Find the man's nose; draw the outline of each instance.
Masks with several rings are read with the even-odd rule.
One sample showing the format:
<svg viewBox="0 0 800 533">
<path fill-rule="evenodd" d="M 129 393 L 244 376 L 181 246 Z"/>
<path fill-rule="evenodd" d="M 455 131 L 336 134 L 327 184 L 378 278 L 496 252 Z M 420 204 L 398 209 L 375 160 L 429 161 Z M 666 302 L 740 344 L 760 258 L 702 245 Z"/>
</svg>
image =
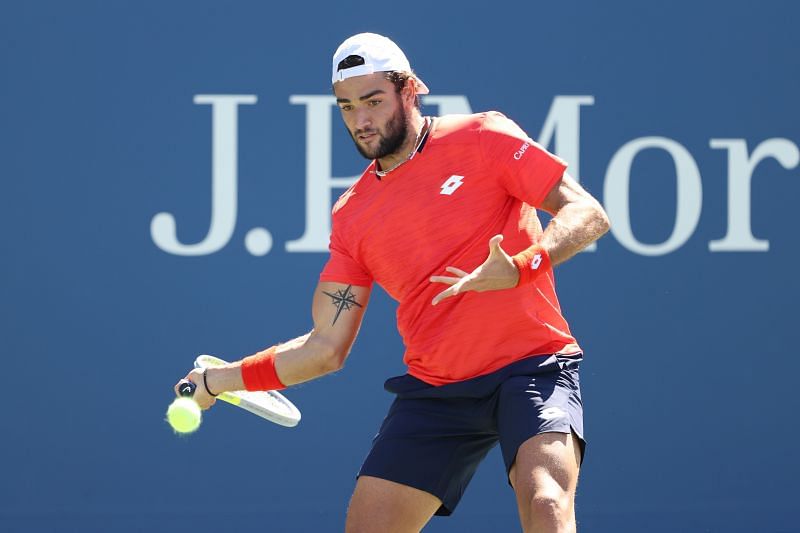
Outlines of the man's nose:
<svg viewBox="0 0 800 533">
<path fill-rule="evenodd" d="M 355 116 L 356 120 L 355 125 L 356 130 L 366 130 L 371 129 L 372 125 L 372 116 L 368 109 L 361 109 L 355 110 Z"/>
</svg>

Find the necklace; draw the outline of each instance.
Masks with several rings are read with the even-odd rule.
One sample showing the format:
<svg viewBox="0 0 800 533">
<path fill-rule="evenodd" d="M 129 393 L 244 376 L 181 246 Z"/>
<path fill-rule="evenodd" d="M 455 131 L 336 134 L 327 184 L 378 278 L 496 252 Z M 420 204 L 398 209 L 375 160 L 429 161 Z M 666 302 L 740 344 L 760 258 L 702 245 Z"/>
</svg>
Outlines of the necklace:
<svg viewBox="0 0 800 533">
<path fill-rule="evenodd" d="M 428 117 L 424 117 L 425 122 L 415 140 L 414 146 L 406 158 L 402 159 L 397 163 L 388 169 L 384 170 L 375 170 L 374 172 L 379 178 L 383 177 L 411 159 L 415 156 L 431 127 L 433 121 Z M 377 167 L 377 160 L 376 165 Z"/>
</svg>

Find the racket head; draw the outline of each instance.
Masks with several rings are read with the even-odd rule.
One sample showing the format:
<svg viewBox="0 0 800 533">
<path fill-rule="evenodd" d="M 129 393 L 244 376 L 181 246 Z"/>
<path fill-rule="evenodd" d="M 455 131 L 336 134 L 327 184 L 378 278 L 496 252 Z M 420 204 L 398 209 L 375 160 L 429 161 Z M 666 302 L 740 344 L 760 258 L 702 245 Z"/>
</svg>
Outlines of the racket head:
<svg viewBox="0 0 800 533">
<path fill-rule="evenodd" d="M 281 393 L 277 391 L 231 391 L 220 393 L 217 398 L 280 425 L 287 427 L 294 427 L 299 423 L 301 416 L 299 409 Z M 194 366 L 198 368 L 210 368 L 224 366 L 227 362 L 217 357 L 203 353 L 195 359 Z"/>
</svg>

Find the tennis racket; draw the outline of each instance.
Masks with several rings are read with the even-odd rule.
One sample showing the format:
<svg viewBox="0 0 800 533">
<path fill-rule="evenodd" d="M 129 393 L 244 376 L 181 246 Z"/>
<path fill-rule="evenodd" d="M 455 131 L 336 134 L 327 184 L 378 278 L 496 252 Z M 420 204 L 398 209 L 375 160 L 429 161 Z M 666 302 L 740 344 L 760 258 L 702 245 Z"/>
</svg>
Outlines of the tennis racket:
<svg viewBox="0 0 800 533">
<path fill-rule="evenodd" d="M 222 392 L 216 398 L 243 409 L 277 424 L 288 427 L 295 427 L 301 419 L 301 414 L 295 405 L 279 392 L 275 391 L 238 391 L 234 392 Z M 210 368 L 224 366 L 228 362 L 213 356 L 204 354 L 197 357 L 194 363 L 195 368 Z M 179 394 L 191 396 L 195 388 L 193 383 L 187 382 L 179 386 Z"/>
</svg>

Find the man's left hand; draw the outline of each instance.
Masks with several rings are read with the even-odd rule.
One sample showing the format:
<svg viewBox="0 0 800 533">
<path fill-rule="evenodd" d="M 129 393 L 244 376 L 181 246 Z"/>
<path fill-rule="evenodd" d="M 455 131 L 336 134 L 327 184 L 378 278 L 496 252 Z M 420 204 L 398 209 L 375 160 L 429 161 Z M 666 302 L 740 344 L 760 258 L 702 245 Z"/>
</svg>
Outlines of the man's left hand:
<svg viewBox="0 0 800 533">
<path fill-rule="evenodd" d="M 512 259 L 500 246 L 503 239 L 503 235 L 496 235 L 489 240 L 489 255 L 485 262 L 469 273 L 455 267 L 450 266 L 445 269 L 455 276 L 431 276 L 430 282 L 450 284 L 450 287 L 436 295 L 432 301 L 433 306 L 447 298 L 468 291 L 475 291 L 479 292 L 504 289 L 516 287 L 519 280 L 519 272 Z"/>
</svg>

